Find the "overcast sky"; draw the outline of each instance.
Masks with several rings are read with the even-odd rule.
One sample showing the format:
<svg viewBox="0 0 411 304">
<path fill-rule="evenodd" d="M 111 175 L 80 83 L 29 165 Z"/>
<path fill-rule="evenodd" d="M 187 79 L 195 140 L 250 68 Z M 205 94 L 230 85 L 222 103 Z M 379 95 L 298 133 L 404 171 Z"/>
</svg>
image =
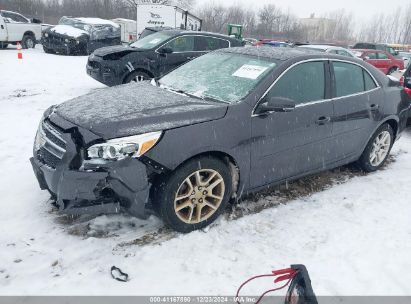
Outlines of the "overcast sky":
<svg viewBox="0 0 411 304">
<path fill-rule="evenodd" d="M 392 1 L 386 0 L 337 0 L 339 1 L 331 0 L 211 0 L 226 5 L 241 3 L 248 7 L 260 7 L 266 4 L 272 3 L 284 9 L 290 8 L 293 13 L 300 17 L 309 17 L 311 13 L 315 13 L 318 16 L 326 12 L 337 9 L 344 8 L 348 11 L 352 11 L 359 20 L 367 19 L 371 16 L 377 13 L 389 13 L 395 11 L 396 8 L 400 6 L 404 7 L 411 3 L 411 0 Z M 197 4 L 200 5 L 209 0 L 197 0 Z"/>
</svg>

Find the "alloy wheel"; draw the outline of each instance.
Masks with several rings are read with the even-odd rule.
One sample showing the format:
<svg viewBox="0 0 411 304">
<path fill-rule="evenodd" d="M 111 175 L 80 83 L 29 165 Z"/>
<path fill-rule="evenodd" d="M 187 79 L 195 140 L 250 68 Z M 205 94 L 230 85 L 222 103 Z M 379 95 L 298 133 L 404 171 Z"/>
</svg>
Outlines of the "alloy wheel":
<svg viewBox="0 0 411 304">
<path fill-rule="evenodd" d="M 135 82 L 142 82 L 146 80 L 146 78 L 142 75 L 136 75 L 134 79 L 132 80 Z"/>
<path fill-rule="evenodd" d="M 34 41 L 30 38 L 26 40 L 26 46 L 28 49 L 33 48 L 34 48 Z"/>
<path fill-rule="evenodd" d="M 210 169 L 202 169 L 195 172 L 186 178 L 180 186 L 175 196 L 174 205 L 174 211 L 180 220 L 187 224 L 197 224 L 207 220 L 218 210 L 224 198 L 225 188 L 224 178 L 217 171 Z"/>
<path fill-rule="evenodd" d="M 389 132 L 387 131 L 383 131 L 375 138 L 369 159 L 372 166 L 377 167 L 383 163 L 389 152 L 391 144 L 391 136 Z"/>
</svg>

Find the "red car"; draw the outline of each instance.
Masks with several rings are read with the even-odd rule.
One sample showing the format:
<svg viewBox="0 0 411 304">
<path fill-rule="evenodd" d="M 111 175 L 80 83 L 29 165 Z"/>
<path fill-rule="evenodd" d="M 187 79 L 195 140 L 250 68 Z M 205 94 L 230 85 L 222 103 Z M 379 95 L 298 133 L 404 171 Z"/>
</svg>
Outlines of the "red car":
<svg viewBox="0 0 411 304">
<path fill-rule="evenodd" d="M 351 51 L 353 51 L 356 56 L 360 58 L 374 66 L 386 74 L 389 75 L 393 73 L 398 70 L 404 70 L 404 61 L 396 58 L 390 54 L 386 52 L 381 50 L 365 49 L 355 49 Z"/>
</svg>

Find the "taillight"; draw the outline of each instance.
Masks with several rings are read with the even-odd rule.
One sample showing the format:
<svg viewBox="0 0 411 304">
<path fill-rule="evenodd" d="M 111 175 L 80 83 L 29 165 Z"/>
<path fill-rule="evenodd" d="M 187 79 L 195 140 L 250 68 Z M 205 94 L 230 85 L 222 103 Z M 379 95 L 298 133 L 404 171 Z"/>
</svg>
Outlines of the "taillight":
<svg viewBox="0 0 411 304">
<path fill-rule="evenodd" d="M 401 86 L 405 86 L 405 78 L 403 75 L 400 79 L 400 84 Z"/>
<path fill-rule="evenodd" d="M 410 89 L 406 87 L 405 86 L 405 90 L 404 88 L 405 92 L 409 95 L 407 96 L 410 96 L 411 99 L 411 89 Z"/>
</svg>

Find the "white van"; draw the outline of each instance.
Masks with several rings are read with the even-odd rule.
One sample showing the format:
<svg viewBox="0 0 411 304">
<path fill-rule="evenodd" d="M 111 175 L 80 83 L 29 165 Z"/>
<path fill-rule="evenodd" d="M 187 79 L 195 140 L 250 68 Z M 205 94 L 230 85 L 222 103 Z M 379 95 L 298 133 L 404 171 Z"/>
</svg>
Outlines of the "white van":
<svg viewBox="0 0 411 304">
<path fill-rule="evenodd" d="M 119 25 L 120 25 L 121 31 L 121 41 L 122 43 L 126 43 L 128 44 L 136 41 L 137 39 L 137 21 L 128 19 L 120 18 L 110 20 Z"/>
<path fill-rule="evenodd" d="M 188 30 L 197 31 L 201 31 L 202 24 L 202 20 L 189 12 L 176 6 L 165 5 L 142 4 L 137 6 L 137 32 L 139 37 L 144 30 L 144 29 L 150 27 L 167 27 Z"/>
<path fill-rule="evenodd" d="M 40 20 L 34 19 L 31 20 L 18 13 L 4 10 L 0 10 L 0 48 L 6 48 L 10 44 L 16 44 L 17 42 L 21 42 L 23 48 L 34 48 L 36 44 L 41 38 L 41 24 Z"/>
</svg>

